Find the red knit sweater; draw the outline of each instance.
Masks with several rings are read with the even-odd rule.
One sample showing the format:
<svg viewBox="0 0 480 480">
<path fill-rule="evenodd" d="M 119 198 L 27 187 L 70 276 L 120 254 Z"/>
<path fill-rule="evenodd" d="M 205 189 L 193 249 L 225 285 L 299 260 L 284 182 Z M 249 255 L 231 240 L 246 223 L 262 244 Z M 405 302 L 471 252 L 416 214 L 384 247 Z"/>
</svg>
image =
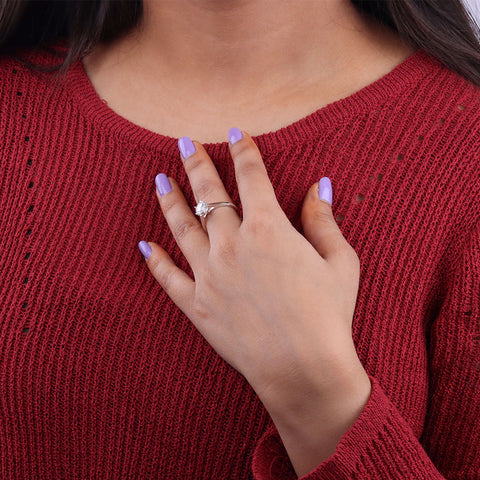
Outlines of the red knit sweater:
<svg viewBox="0 0 480 480">
<path fill-rule="evenodd" d="M 20 63 L 5 56 L 0 59 L 0 161 L 0 479 L 54 480 L 227 479 L 285 480 L 297 478 L 274 425 L 249 383 L 218 355 L 154 280 L 136 244 L 141 240 L 158 241 L 184 271 L 192 272 L 172 237 L 155 196 L 154 176 L 161 171 L 177 179 L 192 206 L 194 199 L 180 159 L 176 139 L 149 131 L 118 115 L 99 98 L 79 61 L 71 67 L 64 82 L 55 87 L 48 74 L 36 75 Z M 354 425 L 345 433 L 334 454 L 302 480 L 380 479 L 480 479 L 480 90 L 420 49 L 386 75 L 344 99 L 340 99 L 279 130 L 255 136 L 282 208 L 299 231 L 301 206 L 309 185 L 328 175 L 333 185 L 333 213 L 344 235 L 360 257 L 361 277 L 352 331 L 357 351 L 373 385 L 370 399 Z M 205 144 L 234 202 L 240 203 L 226 138 L 223 143 Z M 61 61 L 51 54 L 26 50 L 24 57 L 45 65 Z"/>
</svg>

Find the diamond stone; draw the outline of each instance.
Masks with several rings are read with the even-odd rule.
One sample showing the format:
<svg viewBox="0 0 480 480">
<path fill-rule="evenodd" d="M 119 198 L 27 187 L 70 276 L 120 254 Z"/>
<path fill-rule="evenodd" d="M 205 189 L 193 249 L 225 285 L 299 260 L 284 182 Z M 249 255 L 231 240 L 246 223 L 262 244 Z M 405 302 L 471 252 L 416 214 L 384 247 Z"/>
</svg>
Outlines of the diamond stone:
<svg viewBox="0 0 480 480">
<path fill-rule="evenodd" d="M 208 212 L 208 205 L 206 202 L 202 201 L 201 201 L 196 205 L 195 210 L 195 214 L 199 216 L 206 217 L 206 216 Z"/>
</svg>

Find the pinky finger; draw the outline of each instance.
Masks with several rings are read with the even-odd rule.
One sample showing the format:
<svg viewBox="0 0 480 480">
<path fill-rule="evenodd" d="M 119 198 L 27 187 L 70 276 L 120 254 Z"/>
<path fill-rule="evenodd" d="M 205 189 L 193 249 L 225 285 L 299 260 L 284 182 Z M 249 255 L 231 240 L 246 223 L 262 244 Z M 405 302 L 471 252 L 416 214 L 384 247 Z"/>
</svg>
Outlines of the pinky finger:
<svg viewBox="0 0 480 480">
<path fill-rule="evenodd" d="M 148 245 L 152 250 L 146 261 L 149 269 L 157 281 L 176 305 L 189 317 L 191 301 L 194 297 L 195 291 L 195 283 L 186 272 L 177 267 L 167 252 L 161 247 L 153 242 L 148 242 L 141 241 L 138 246 L 143 253 L 148 250 Z"/>
</svg>

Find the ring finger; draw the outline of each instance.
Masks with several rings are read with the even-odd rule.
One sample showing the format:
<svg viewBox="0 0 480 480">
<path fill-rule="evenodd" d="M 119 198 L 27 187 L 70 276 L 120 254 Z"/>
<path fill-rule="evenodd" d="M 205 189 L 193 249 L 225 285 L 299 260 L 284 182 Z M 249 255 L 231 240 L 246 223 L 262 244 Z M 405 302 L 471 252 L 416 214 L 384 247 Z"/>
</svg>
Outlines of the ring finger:
<svg viewBox="0 0 480 480">
<path fill-rule="evenodd" d="M 233 202 L 225 189 L 225 188 L 211 159 L 201 143 L 196 141 L 192 141 L 187 137 L 181 137 L 178 142 L 182 161 L 191 185 L 196 202 L 202 200 L 207 203 L 220 202 Z M 203 219 L 205 228 L 210 236 L 213 235 L 216 237 L 238 229 L 241 223 L 240 218 L 235 210 L 231 207 L 216 208 Z"/>
</svg>

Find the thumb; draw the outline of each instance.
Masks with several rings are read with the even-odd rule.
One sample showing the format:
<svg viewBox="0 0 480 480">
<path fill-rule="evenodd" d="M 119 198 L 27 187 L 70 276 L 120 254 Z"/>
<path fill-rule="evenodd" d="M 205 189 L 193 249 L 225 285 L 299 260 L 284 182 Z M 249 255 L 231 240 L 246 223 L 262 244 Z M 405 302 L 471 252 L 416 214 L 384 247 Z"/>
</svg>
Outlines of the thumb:
<svg viewBox="0 0 480 480">
<path fill-rule="evenodd" d="M 344 252 L 348 249 L 352 249 L 344 237 L 334 218 L 332 208 L 332 199 L 333 195 L 331 182 L 328 177 L 322 177 L 319 182 L 312 185 L 308 191 L 304 200 L 301 215 L 301 220 L 305 237 L 314 247 L 321 256 L 326 260 L 338 253 Z"/>
</svg>

